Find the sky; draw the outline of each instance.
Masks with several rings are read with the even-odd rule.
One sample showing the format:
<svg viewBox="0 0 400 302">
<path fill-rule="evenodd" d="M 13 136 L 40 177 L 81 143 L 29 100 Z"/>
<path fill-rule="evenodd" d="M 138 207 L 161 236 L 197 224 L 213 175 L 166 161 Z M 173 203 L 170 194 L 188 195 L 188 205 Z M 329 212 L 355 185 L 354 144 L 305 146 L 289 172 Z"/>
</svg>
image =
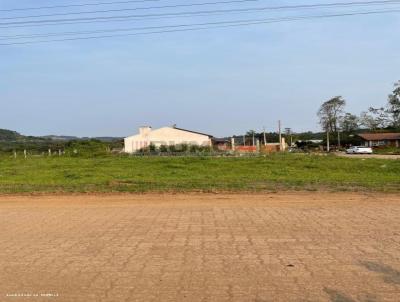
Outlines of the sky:
<svg viewBox="0 0 400 302">
<path fill-rule="evenodd" d="M 221 136 L 244 133 L 250 129 L 276 131 L 278 120 L 295 132 L 319 130 L 316 113 L 322 102 L 340 94 L 347 100 L 346 111 L 358 114 L 371 106 L 384 106 L 395 81 L 400 80 L 400 41 L 399 37 L 400 17 L 399 13 L 307 20 L 182 32 L 20 45 L 0 45 L 0 128 L 11 129 L 26 135 L 125 136 L 137 133 L 138 126 L 149 125 L 156 128 L 176 124 L 180 127 Z M 354 11 L 368 11 L 385 8 L 363 7 L 347 9 L 324 9 L 280 11 L 276 12 L 266 11 L 241 14 L 117 22 L 16 28 L 12 26 L 0 29 L 0 37 L 27 34 L 68 32 L 73 31 L 114 29 L 248 19 L 326 14 Z M 10 17 L 47 14 L 192 3 L 215 2 L 203 0 L 161 0 L 157 2 L 27 11 L 0 12 L 0 23 L 10 22 Z M 122 14 L 140 14 L 323 3 L 337 2 L 320 0 L 284 1 L 260 0 L 253 3 L 223 4 L 205 7 L 162 9 L 128 12 Z M 0 9 L 33 7 L 51 5 L 94 3 L 97 1 L 83 1 L 0 0 Z M 108 13 L 102 15 L 118 15 L 121 13 Z M 400 8 L 400 4 L 389 7 Z M 3 39 L 0 44 L 10 41 Z"/>
</svg>

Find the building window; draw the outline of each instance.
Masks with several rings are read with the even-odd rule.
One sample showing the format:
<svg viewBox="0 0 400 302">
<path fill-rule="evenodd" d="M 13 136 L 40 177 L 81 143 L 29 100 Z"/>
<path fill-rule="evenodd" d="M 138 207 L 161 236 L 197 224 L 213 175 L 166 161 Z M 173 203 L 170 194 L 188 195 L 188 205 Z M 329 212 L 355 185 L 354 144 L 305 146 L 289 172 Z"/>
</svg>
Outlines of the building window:
<svg viewBox="0 0 400 302">
<path fill-rule="evenodd" d="M 372 141 L 372 146 L 376 147 L 381 146 L 385 146 L 387 144 L 386 141 Z"/>
</svg>

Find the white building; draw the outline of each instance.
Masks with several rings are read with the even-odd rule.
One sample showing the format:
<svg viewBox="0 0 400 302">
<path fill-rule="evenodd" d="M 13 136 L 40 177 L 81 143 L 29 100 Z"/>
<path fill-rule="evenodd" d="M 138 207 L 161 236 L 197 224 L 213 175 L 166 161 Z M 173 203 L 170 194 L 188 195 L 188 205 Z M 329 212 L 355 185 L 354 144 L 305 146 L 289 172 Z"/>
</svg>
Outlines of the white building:
<svg viewBox="0 0 400 302">
<path fill-rule="evenodd" d="M 132 153 L 144 148 L 148 147 L 152 145 L 156 146 L 157 148 L 163 145 L 167 146 L 185 144 L 190 145 L 207 146 L 211 146 L 212 142 L 212 136 L 207 134 L 197 132 L 179 128 L 175 127 L 164 127 L 159 129 L 153 130 L 150 126 L 139 127 L 139 134 L 124 138 L 124 151 L 127 153 Z"/>
</svg>

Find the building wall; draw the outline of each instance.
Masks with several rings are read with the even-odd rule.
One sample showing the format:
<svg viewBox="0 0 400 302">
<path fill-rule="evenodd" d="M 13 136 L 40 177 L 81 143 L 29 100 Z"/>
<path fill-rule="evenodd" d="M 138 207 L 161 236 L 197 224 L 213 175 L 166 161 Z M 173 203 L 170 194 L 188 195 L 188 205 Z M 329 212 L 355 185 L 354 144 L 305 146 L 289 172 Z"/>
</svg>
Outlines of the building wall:
<svg viewBox="0 0 400 302">
<path fill-rule="evenodd" d="M 400 147 L 400 140 L 382 140 L 380 141 L 365 141 L 364 145 L 367 147 L 383 147 L 387 146 L 396 147 Z"/>
<path fill-rule="evenodd" d="M 183 144 L 205 146 L 211 146 L 211 139 L 206 135 L 204 135 L 176 129 L 171 127 L 166 127 L 155 130 L 152 130 L 148 128 L 141 128 L 139 134 L 137 135 L 125 138 L 124 142 L 125 144 L 125 152 L 132 153 L 152 145 L 159 147 L 163 145 L 169 146 Z"/>
</svg>

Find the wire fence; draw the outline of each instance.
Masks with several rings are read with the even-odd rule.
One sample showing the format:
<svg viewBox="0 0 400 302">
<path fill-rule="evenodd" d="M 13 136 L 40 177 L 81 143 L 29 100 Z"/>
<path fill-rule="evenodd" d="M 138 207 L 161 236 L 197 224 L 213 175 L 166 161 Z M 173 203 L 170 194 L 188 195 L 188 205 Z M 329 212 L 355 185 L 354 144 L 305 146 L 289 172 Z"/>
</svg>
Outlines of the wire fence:
<svg viewBox="0 0 400 302">
<path fill-rule="evenodd" d="M 46 152 L 34 150 L 12 151 L 8 151 L 0 152 L 0 156 L 4 158 L 15 159 L 51 158 L 74 157 L 130 157 L 134 158 L 143 157 L 257 157 L 266 155 L 267 153 L 259 151 L 244 152 L 240 151 L 220 151 L 190 152 L 169 152 L 151 151 L 145 152 L 125 153 L 121 150 L 105 150 L 102 152 L 95 151 L 90 153 L 86 150 L 82 151 L 78 149 L 72 150 L 66 150 L 60 149 L 58 150 L 49 150 Z"/>
</svg>

